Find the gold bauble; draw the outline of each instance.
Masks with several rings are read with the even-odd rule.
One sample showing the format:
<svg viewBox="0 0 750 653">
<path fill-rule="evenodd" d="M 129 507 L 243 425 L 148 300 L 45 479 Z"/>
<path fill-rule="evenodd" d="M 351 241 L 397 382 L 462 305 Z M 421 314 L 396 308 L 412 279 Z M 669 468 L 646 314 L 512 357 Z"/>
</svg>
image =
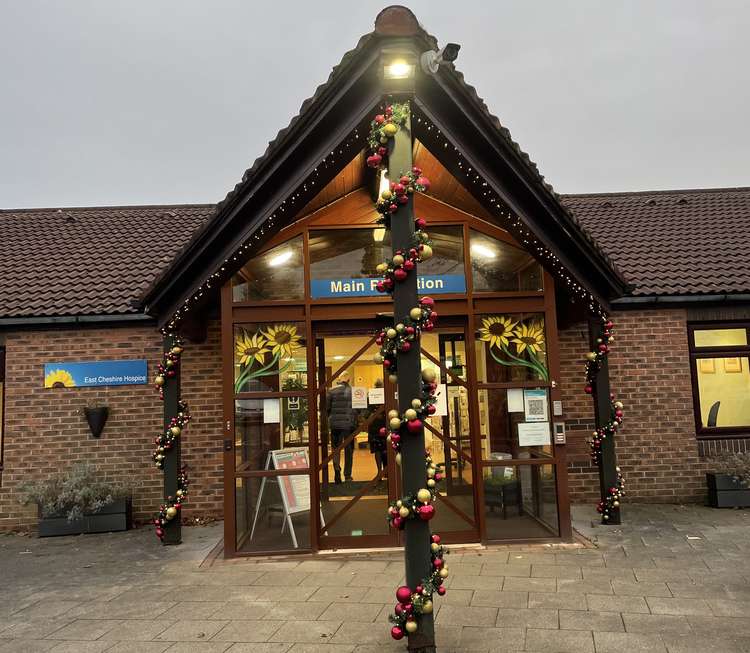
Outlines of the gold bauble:
<svg viewBox="0 0 750 653">
<path fill-rule="evenodd" d="M 401 419 L 397 417 L 395 418 L 391 418 L 389 421 L 389 425 L 392 431 L 397 431 L 400 429 L 401 425 Z"/>
<path fill-rule="evenodd" d="M 427 474 L 428 478 L 432 478 L 434 477 L 436 472 L 436 468 L 432 465 L 427 469 Z"/>
<path fill-rule="evenodd" d="M 379 353 L 378 353 L 373 356 L 373 359 L 374 363 L 379 364 L 379 365 L 383 363 L 383 356 Z"/>
<path fill-rule="evenodd" d="M 175 364 L 174 363 L 171 359 L 167 359 L 166 362 L 166 367 L 171 367 Z"/>
<path fill-rule="evenodd" d="M 586 355 L 586 359 L 589 361 L 593 361 L 596 359 L 597 355 L 595 352 L 588 352 Z"/>
<path fill-rule="evenodd" d="M 433 251 L 431 245 L 424 244 L 420 251 L 420 259 L 427 260 L 433 256 Z"/>
<path fill-rule="evenodd" d="M 423 602 L 422 607 L 422 613 L 424 613 L 428 614 L 433 612 L 433 604 L 431 600 L 427 600 Z"/>
<path fill-rule="evenodd" d="M 395 502 L 396 506 L 396 507 L 400 508 L 403 504 L 402 500 L 398 500 Z"/>
<path fill-rule="evenodd" d="M 382 191 L 381 196 L 382 199 L 387 201 L 391 199 L 393 195 L 391 191 L 387 189 Z"/>
<path fill-rule="evenodd" d="M 449 571 L 447 567 L 444 567 L 440 569 L 439 574 L 441 578 L 447 578 L 449 574 Z"/>
<path fill-rule="evenodd" d="M 401 453 L 397 453 L 395 457 L 396 464 L 400 466 L 402 461 L 401 457 Z"/>
<path fill-rule="evenodd" d="M 436 375 L 434 369 L 430 368 L 425 368 L 427 369 L 422 370 L 422 379 L 427 383 L 431 383 L 435 381 Z"/>
<path fill-rule="evenodd" d="M 402 518 L 406 518 L 409 516 L 410 512 L 409 508 L 405 506 L 402 506 L 399 510 L 399 514 Z"/>
<path fill-rule="evenodd" d="M 404 413 L 405 420 L 406 419 L 410 421 L 415 420 L 417 417 L 417 412 L 413 409 L 409 408 Z"/>
<path fill-rule="evenodd" d="M 159 386 L 163 385 L 165 381 L 165 377 L 161 375 L 157 375 L 154 380 L 155 385 Z"/>
<path fill-rule="evenodd" d="M 383 128 L 383 132 L 389 137 L 394 136 L 398 132 L 399 128 L 396 124 L 392 123 L 387 123 Z"/>
<path fill-rule="evenodd" d="M 389 379 L 390 383 L 395 384 L 397 383 L 398 379 L 397 375 L 395 374 L 389 374 Z"/>
<path fill-rule="evenodd" d="M 160 461 L 164 459 L 164 455 L 160 454 L 159 454 L 154 458 L 158 461 Z"/>
<path fill-rule="evenodd" d="M 397 266 L 401 266 L 404 264 L 405 260 L 403 256 L 398 254 L 393 256 L 392 260 L 394 265 Z"/>
<path fill-rule="evenodd" d="M 180 427 L 178 426 L 172 426 L 170 429 L 170 433 L 175 437 L 180 435 L 181 431 Z"/>
<path fill-rule="evenodd" d="M 416 399 L 412 399 L 411 404 L 412 408 L 419 410 L 422 406 L 422 403 L 420 399 L 414 398 Z"/>
<path fill-rule="evenodd" d="M 432 543 L 431 546 L 431 550 L 432 552 L 436 552 L 438 551 L 440 547 L 439 544 L 435 543 Z"/>
<path fill-rule="evenodd" d="M 182 348 L 178 346 L 175 346 L 171 348 L 171 353 L 175 355 L 178 355 L 182 353 Z"/>
<path fill-rule="evenodd" d="M 183 490 L 179 489 L 176 491 L 176 495 L 179 497 L 182 497 L 183 495 Z"/>
<path fill-rule="evenodd" d="M 415 307 L 411 309 L 409 314 L 411 319 L 416 321 L 420 319 L 422 315 L 422 309 L 417 307 Z"/>
<path fill-rule="evenodd" d="M 608 342 L 610 343 L 615 341 L 615 340 L 614 336 L 610 336 Z"/>
<path fill-rule="evenodd" d="M 397 334 L 397 333 L 396 329 L 392 328 L 388 328 L 386 331 L 386 337 L 390 339 L 396 338 Z"/>
<path fill-rule="evenodd" d="M 388 267 L 389 266 L 385 263 L 379 263 L 376 267 L 376 271 L 380 274 L 382 274 L 387 271 Z"/>
<path fill-rule="evenodd" d="M 407 621 L 405 624 L 405 630 L 409 633 L 411 634 L 416 632 L 418 628 L 416 621 Z"/>
<path fill-rule="evenodd" d="M 417 499 L 422 503 L 426 504 L 430 502 L 432 496 L 429 490 L 423 488 L 417 491 Z"/>
<path fill-rule="evenodd" d="M 395 327 L 395 328 L 398 333 L 401 333 L 405 331 L 405 325 L 402 323 L 398 323 Z"/>
<path fill-rule="evenodd" d="M 169 507 L 166 511 L 166 516 L 168 520 L 170 520 L 174 518 L 177 514 L 177 509 L 173 507 Z"/>
<path fill-rule="evenodd" d="M 620 409 L 624 408 L 623 407 L 623 403 L 620 401 L 616 401 L 614 405 L 615 405 L 615 408 Z"/>
<path fill-rule="evenodd" d="M 436 483 L 436 482 L 434 479 L 430 478 L 427 482 L 428 487 L 433 488 L 435 487 Z"/>
<path fill-rule="evenodd" d="M 390 419 L 397 418 L 399 417 L 399 413 L 397 410 L 393 409 L 388 412 L 388 418 Z"/>
</svg>

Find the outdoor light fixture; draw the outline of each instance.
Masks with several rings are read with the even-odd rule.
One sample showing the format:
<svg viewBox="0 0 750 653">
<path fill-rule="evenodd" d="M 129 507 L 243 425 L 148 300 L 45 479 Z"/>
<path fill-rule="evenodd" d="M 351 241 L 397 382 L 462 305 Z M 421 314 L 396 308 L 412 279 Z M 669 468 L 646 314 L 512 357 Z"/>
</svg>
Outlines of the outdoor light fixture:
<svg viewBox="0 0 750 653">
<path fill-rule="evenodd" d="M 382 243 L 384 239 L 386 233 L 386 229 L 378 227 L 373 229 L 373 239 L 375 242 Z"/>
<path fill-rule="evenodd" d="M 273 267 L 277 267 L 282 265 L 286 263 L 291 259 L 293 254 L 291 250 L 285 250 L 272 258 L 269 262 L 269 265 Z"/>
<path fill-rule="evenodd" d="M 461 45 L 453 43 L 449 43 L 439 51 L 430 51 L 424 52 L 421 56 L 421 66 L 425 73 L 436 74 L 438 71 L 440 64 L 456 61 Z"/>
<path fill-rule="evenodd" d="M 482 258 L 492 259 L 496 257 L 496 252 L 484 245 L 477 243 L 471 244 L 471 251 L 473 254 Z"/>
<path fill-rule="evenodd" d="M 414 75 L 415 69 L 415 65 L 403 59 L 396 59 L 384 65 L 384 78 L 393 80 L 410 78 Z"/>
</svg>

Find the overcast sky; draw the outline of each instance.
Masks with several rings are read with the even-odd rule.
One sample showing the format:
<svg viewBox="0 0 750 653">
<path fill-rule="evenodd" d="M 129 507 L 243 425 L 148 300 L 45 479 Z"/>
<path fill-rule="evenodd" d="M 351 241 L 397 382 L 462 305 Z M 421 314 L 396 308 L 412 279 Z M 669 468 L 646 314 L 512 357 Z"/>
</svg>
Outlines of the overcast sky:
<svg viewBox="0 0 750 653">
<path fill-rule="evenodd" d="M 207 202 L 219 201 L 341 58 L 373 24 L 376 14 L 387 4 L 370 0 L 301 1 L 157 0 L 0 0 L 0 208 L 22 207 Z M 574 0 L 562 1 L 434 0 L 408 3 L 426 29 L 441 42 L 460 42 L 459 68 L 559 192 L 585 192 L 750 185 L 750 2 L 705 0 Z"/>
</svg>

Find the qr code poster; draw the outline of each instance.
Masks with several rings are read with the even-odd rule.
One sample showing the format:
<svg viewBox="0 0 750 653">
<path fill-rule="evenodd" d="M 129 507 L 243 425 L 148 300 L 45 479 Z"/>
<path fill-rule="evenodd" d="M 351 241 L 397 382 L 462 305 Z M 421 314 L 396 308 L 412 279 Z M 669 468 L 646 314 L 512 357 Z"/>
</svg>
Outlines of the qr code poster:
<svg viewBox="0 0 750 653">
<path fill-rule="evenodd" d="M 548 403 L 547 390 L 543 389 L 524 389 L 525 422 L 544 422 L 548 421 Z"/>
</svg>

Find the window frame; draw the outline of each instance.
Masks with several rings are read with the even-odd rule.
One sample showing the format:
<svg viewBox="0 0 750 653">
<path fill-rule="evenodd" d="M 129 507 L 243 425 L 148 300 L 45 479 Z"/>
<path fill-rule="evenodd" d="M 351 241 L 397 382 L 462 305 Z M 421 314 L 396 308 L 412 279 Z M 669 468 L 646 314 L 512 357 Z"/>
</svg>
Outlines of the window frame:
<svg viewBox="0 0 750 653">
<path fill-rule="evenodd" d="M 4 451 L 5 429 L 5 423 L 4 419 L 5 415 L 6 395 L 6 346 L 0 346 L 0 487 L 2 487 L 2 479 L 4 467 Z"/>
<path fill-rule="evenodd" d="M 750 425 L 742 426 L 709 427 L 703 425 L 700 404 L 700 396 L 697 370 L 698 360 L 703 359 L 746 357 L 750 360 L 750 322 L 746 321 L 726 322 L 698 322 L 688 324 L 688 341 L 689 359 L 693 400 L 693 411 L 697 438 L 710 440 L 743 437 L 750 438 Z M 746 345 L 706 347 L 695 347 L 695 331 L 709 330 L 742 329 L 746 330 Z"/>
</svg>

